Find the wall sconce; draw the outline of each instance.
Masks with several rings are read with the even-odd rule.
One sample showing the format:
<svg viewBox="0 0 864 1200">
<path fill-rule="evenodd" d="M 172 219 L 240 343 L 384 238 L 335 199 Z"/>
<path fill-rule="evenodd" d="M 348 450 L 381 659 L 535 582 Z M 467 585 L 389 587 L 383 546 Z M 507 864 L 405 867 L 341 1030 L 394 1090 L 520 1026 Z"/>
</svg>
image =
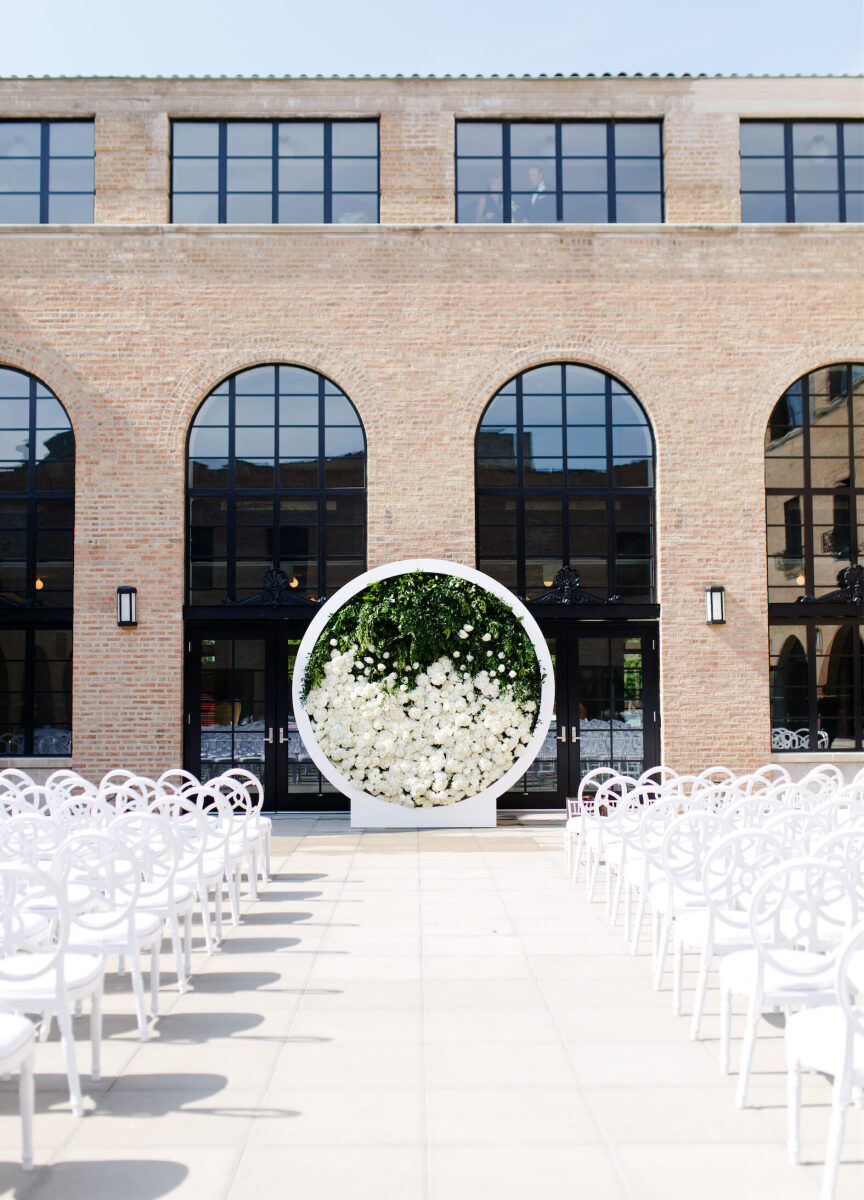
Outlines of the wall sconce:
<svg viewBox="0 0 864 1200">
<path fill-rule="evenodd" d="M 725 587 L 716 585 L 711 585 L 705 588 L 706 612 L 706 623 L 710 625 L 725 624 Z"/>
<path fill-rule="evenodd" d="M 137 588 L 129 586 L 121 586 L 116 588 L 117 618 L 117 625 L 121 627 L 132 627 L 137 625 Z"/>
</svg>

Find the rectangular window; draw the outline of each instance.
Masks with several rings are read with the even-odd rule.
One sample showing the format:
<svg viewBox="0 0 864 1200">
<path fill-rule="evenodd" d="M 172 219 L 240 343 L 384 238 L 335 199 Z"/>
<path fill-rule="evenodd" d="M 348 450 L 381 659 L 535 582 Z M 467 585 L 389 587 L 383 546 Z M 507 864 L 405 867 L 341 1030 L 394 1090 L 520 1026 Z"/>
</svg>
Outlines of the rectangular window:
<svg viewBox="0 0 864 1200">
<path fill-rule="evenodd" d="M 864 121 L 854 121 L 745 121 L 740 128 L 741 184 L 742 222 L 864 222 Z"/>
<path fill-rule="evenodd" d="M 0 121 L 0 223 L 44 224 L 55 223 L 90 224 L 94 219 L 94 174 L 95 158 L 93 121 L 34 121 Z"/>
<path fill-rule="evenodd" d="M 379 150 L 377 121 L 175 121 L 172 127 L 172 222 L 177 223 L 250 223 L 254 224 L 377 223 L 379 219 Z"/>
<path fill-rule="evenodd" d="M 660 122 L 616 121 L 497 122 L 459 121 L 456 128 L 456 219 L 458 223 L 659 223 L 663 221 L 662 127 Z"/>
</svg>

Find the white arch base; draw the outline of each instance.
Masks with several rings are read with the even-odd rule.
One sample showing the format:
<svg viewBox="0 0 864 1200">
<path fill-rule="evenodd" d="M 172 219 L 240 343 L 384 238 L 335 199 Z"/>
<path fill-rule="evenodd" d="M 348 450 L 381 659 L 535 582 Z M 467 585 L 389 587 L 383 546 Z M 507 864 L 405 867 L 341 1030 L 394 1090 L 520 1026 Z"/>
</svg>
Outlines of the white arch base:
<svg viewBox="0 0 864 1200">
<path fill-rule="evenodd" d="M 363 829 L 408 828 L 491 828 L 497 824 L 497 798 L 512 787 L 533 762 L 542 747 L 552 716 L 554 704 L 554 670 L 546 641 L 530 613 L 512 593 L 497 581 L 477 570 L 442 560 L 414 559 L 395 562 L 366 572 L 348 583 L 324 604 L 312 621 L 302 639 L 295 662 L 292 690 L 294 712 L 299 734 L 310 757 L 321 772 L 350 802 L 350 828 Z M 483 792 L 452 804 L 423 807 L 410 807 L 379 799 L 360 790 L 336 769 L 335 765 L 321 750 L 305 708 L 301 692 L 308 659 L 329 618 L 353 596 L 375 581 L 419 570 L 459 577 L 475 583 L 501 598 L 522 621 L 535 649 L 544 676 L 538 718 L 531 740 L 507 772 Z"/>
</svg>

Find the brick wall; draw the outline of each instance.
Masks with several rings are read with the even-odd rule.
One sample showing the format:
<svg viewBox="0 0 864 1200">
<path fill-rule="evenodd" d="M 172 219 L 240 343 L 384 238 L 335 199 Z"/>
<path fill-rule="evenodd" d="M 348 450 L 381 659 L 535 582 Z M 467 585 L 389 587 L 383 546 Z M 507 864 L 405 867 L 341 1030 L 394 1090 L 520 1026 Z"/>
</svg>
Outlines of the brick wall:
<svg viewBox="0 0 864 1200">
<path fill-rule="evenodd" d="M 369 565 L 418 554 L 473 562 L 473 435 L 485 403 L 513 373 L 545 361 L 575 359 L 614 373 L 635 391 L 653 422 L 658 448 L 658 547 L 664 758 L 677 768 L 696 769 L 718 760 L 743 769 L 769 757 L 763 433 L 775 400 L 795 378 L 825 362 L 862 356 L 862 228 L 850 226 L 737 227 L 737 115 L 845 115 L 855 103 L 851 80 L 328 81 L 0 81 L 0 115 L 97 115 L 97 227 L 0 227 L 0 362 L 31 371 L 51 386 L 69 410 L 78 444 L 75 611 L 75 766 L 95 774 L 119 762 L 153 773 L 181 760 L 184 436 L 196 407 L 219 378 L 256 362 L 291 361 L 325 372 L 352 396 L 366 427 L 369 451 Z M 167 227 L 168 115 L 233 114 L 382 115 L 382 226 L 220 228 Z M 453 226 L 453 115 L 666 115 L 667 226 Z M 122 631 L 114 623 L 114 588 L 129 583 L 139 588 L 140 626 Z M 704 625 L 705 584 L 726 584 L 728 623 L 715 629 Z"/>
</svg>

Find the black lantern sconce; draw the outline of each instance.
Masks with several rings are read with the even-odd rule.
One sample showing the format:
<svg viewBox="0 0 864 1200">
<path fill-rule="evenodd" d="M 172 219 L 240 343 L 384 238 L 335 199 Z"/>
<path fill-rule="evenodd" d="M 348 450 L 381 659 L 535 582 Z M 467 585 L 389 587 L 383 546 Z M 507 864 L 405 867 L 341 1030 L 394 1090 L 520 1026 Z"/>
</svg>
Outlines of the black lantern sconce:
<svg viewBox="0 0 864 1200">
<path fill-rule="evenodd" d="M 716 585 L 711 585 L 705 588 L 706 614 L 706 624 L 711 625 L 720 625 L 726 622 L 725 610 L 725 587 Z"/>
<path fill-rule="evenodd" d="M 117 618 L 117 625 L 121 627 L 133 627 L 137 625 L 137 588 L 129 586 L 121 586 L 116 588 Z"/>
</svg>

